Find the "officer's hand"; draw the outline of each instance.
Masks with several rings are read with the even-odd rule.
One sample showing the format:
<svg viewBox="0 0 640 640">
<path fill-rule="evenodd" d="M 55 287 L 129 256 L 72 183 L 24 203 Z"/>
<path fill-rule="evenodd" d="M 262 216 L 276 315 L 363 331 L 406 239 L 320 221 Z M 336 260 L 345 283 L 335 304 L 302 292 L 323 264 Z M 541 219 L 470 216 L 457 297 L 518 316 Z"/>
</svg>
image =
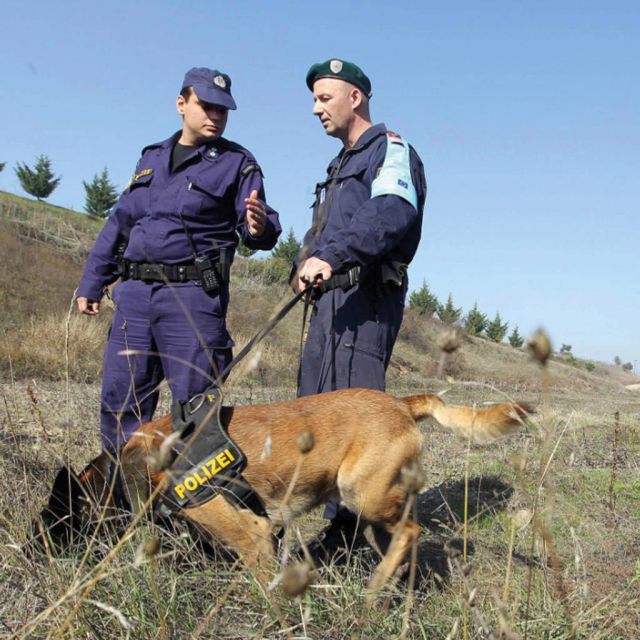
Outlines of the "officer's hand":
<svg viewBox="0 0 640 640">
<path fill-rule="evenodd" d="M 83 314 L 93 316 L 99 313 L 100 302 L 91 300 L 81 296 L 77 298 L 77 304 L 79 312 Z"/>
<path fill-rule="evenodd" d="M 262 235 L 266 227 L 267 216 L 265 204 L 258 198 L 258 192 L 254 189 L 248 198 L 245 198 L 245 202 L 247 206 L 246 215 L 246 223 L 251 236 L 258 237 Z"/>
<path fill-rule="evenodd" d="M 301 289 L 305 287 L 310 283 L 314 283 L 317 287 L 321 281 L 330 279 L 332 275 L 332 267 L 325 261 L 315 257 L 310 257 L 301 266 L 299 270 L 298 277 L 300 282 L 299 286 Z"/>
</svg>

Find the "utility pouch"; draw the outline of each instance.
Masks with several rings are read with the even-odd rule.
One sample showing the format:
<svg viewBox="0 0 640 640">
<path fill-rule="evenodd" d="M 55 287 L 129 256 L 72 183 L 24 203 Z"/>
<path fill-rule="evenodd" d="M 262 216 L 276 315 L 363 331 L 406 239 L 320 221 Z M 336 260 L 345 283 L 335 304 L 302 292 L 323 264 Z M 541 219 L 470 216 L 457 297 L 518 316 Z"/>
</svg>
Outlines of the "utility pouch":
<svg viewBox="0 0 640 640">
<path fill-rule="evenodd" d="M 205 292 L 209 293 L 217 291 L 220 287 L 220 283 L 218 275 L 216 271 L 216 266 L 213 260 L 209 257 L 205 255 L 199 255 L 194 259 L 194 264 L 198 272 L 202 287 Z"/>
<path fill-rule="evenodd" d="M 115 275 L 122 277 L 126 277 L 126 262 L 124 258 L 124 254 L 126 250 L 128 244 L 127 240 L 121 237 L 116 247 L 115 257 L 116 261 L 116 268 Z"/>
<path fill-rule="evenodd" d="M 393 261 L 390 263 L 384 263 L 380 265 L 380 276 L 382 284 L 391 284 L 397 287 L 402 287 L 406 277 L 407 269 L 408 265 L 397 261 Z"/>
</svg>

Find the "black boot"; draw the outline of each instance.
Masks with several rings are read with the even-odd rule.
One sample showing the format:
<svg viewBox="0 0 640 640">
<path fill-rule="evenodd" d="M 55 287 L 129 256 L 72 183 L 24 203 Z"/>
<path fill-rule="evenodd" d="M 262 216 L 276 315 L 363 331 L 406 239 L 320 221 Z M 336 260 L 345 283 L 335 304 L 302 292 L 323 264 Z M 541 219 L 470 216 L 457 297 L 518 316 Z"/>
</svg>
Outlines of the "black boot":
<svg viewBox="0 0 640 640">
<path fill-rule="evenodd" d="M 328 563 L 334 560 L 344 560 L 354 548 L 367 544 L 361 530 L 365 524 L 352 512 L 343 506 L 339 506 L 337 514 L 326 528 L 319 533 L 318 537 L 309 544 L 307 548 L 314 561 Z"/>
</svg>

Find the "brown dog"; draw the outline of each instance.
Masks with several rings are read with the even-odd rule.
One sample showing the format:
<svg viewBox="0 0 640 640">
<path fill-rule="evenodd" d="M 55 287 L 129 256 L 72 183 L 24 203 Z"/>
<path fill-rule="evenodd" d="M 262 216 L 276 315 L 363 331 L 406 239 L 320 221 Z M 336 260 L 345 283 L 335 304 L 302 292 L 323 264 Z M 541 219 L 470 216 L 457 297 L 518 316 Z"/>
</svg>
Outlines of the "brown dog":
<svg viewBox="0 0 640 640">
<path fill-rule="evenodd" d="M 521 424 L 529 408 L 522 405 L 505 403 L 479 409 L 446 405 L 438 396 L 426 395 L 397 398 L 382 392 L 362 389 L 350 389 L 271 404 L 221 408 L 221 421 L 248 459 L 244 476 L 264 503 L 270 517 L 261 517 L 247 509 L 236 509 L 221 495 L 198 507 L 183 510 L 180 515 L 203 528 L 237 552 L 247 565 L 265 567 L 274 557 L 272 528 L 277 524 L 286 524 L 294 517 L 336 495 L 352 511 L 367 521 L 384 529 L 394 538 L 391 547 L 372 577 L 371 586 L 374 591 L 393 575 L 420 533 L 419 524 L 402 518 L 407 490 L 402 482 L 402 470 L 418 463 L 421 450 L 421 435 L 414 421 L 427 416 L 477 442 L 486 442 L 508 433 Z M 77 479 L 65 469 L 58 475 L 49 505 L 41 516 L 52 538 L 65 530 L 58 529 L 65 520 L 77 529 L 83 526 L 83 515 L 92 500 L 106 507 L 113 499 L 107 481 L 110 455 L 104 452 L 84 469 Z M 142 505 L 163 482 L 165 473 L 158 462 L 165 440 L 172 432 L 171 416 L 142 425 L 120 453 L 120 470 L 129 504 Z M 304 454 L 299 451 L 298 438 L 304 431 L 312 435 L 313 447 Z"/>
</svg>

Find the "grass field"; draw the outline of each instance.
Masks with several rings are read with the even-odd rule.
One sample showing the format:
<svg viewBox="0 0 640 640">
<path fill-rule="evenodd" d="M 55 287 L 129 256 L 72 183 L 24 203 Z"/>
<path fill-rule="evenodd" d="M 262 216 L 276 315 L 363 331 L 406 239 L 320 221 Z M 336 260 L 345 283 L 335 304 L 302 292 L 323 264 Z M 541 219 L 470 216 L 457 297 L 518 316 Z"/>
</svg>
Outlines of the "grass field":
<svg viewBox="0 0 640 640">
<path fill-rule="evenodd" d="M 66 556 L 30 553 L 27 544 L 32 520 L 45 503 L 56 470 L 65 462 L 78 471 L 99 452 L 98 415 L 101 351 L 109 321 L 109 311 L 97 322 L 68 313 L 84 255 L 101 223 L 34 203 L 23 209 L 20 201 L 0 193 L 0 247 L 9 258 L 0 269 L 0 300 L 3 304 L 1 353 L 0 490 L 0 636 L 10 638 L 561 638 L 640 638 L 640 393 L 624 388 L 639 379 L 600 362 L 592 372 L 554 357 L 545 370 L 524 351 L 469 337 L 453 355 L 444 358 L 436 346 L 442 326 L 409 313 L 389 371 L 390 392 L 446 391 L 446 402 L 469 404 L 514 399 L 532 402 L 538 411 L 518 434 L 491 447 L 473 447 L 427 422 L 421 424 L 425 437 L 423 462 L 427 483 L 412 507 L 424 531 L 404 577 L 386 588 L 370 610 L 364 606 L 375 553 L 359 541 L 329 563 L 311 567 L 294 559 L 300 540 L 311 540 L 324 523 L 318 511 L 299 519 L 288 531 L 271 584 L 262 584 L 219 547 L 205 550 L 180 522 L 169 532 L 145 518 L 117 541 L 105 535 L 77 543 Z M 301 314 L 296 309 L 261 347 L 261 358 L 251 371 L 238 370 L 225 390 L 228 403 L 270 402 L 293 396 Z M 279 279 L 282 265 L 239 260 L 234 267 L 230 326 L 239 346 L 266 321 L 278 301 L 290 295 Z M 168 410 L 170 399 L 164 390 L 160 411 Z"/>
</svg>

